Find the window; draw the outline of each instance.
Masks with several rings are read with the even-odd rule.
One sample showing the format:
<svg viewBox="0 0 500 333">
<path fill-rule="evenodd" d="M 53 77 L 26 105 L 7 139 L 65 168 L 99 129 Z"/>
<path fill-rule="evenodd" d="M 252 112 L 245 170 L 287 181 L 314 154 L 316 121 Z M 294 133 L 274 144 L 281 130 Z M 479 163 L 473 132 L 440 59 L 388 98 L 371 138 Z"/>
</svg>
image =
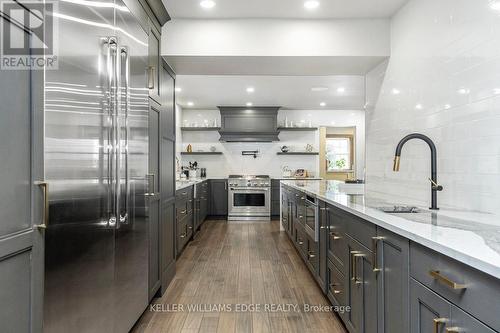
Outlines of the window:
<svg viewBox="0 0 500 333">
<path fill-rule="evenodd" d="M 326 172 L 343 172 L 352 170 L 353 164 L 353 136 L 327 136 L 326 141 Z"/>
</svg>

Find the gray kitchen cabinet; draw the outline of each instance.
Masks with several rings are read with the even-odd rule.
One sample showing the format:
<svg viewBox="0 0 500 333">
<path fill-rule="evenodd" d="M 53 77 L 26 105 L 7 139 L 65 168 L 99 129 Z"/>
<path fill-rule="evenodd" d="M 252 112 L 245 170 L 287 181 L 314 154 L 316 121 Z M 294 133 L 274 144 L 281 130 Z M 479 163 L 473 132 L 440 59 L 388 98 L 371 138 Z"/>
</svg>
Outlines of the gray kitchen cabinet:
<svg viewBox="0 0 500 333">
<path fill-rule="evenodd" d="M 348 266 L 348 252 L 344 250 L 347 248 L 346 239 L 346 231 L 345 220 L 340 213 L 340 210 L 331 205 L 327 204 L 326 207 L 327 208 L 326 213 L 329 226 L 328 231 L 328 241 L 326 245 L 327 249 L 327 257 L 339 270 L 344 275 L 348 274 L 349 267 Z"/>
<path fill-rule="evenodd" d="M 194 231 L 196 213 L 196 202 L 193 198 L 194 189 L 193 185 L 176 191 L 175 214 L 175 230 L 176 240 L 175 245 L 176 253 L 176 257 L 180 256 L 185 246 L 191 238 Z"/>
<path fill-rule="evenodd" d="M 377 275 L 378 293 L 378 333 L 403 332 L 409 332 L 409 240 L 379 227 L 377 228 L 377 235 L 373 240 L 373 244 L 372 249 L 374 254 L 373 261 L 373 268 Z"/>
<path fill-rule="evenodd" d="M 320 286 L 324 293 L 328 292 L 327 291 L 327 262 L 328 258 L 327 254 L 328 244 L 328 238 L 329 226 L 327 210 L 328 208 L 325 202 L 321 201 L 318 201 L 319 211 L 319 231 L 318 254 L 318 265 L 317 280 Z"/>
<path fill-rule="evenodd" d="M 159 239 L 160 259 L 160 271 L 161 283 L 160 294 L 164 293 L 175 275 L 175 186 L 175 92 L 174 88 L 175 84 L 175 75 L 166 62 L 162 60 L 163 64 L 163 68 L 161 74 L 161 90 L 162 104 L 160 118 L 161 125 L 160 156 L 161 161 L 160 166 L 160 174 L 161 212 L 159 229 L 160 235 Z"/>
<path fill-rule="evenodd" d="M 41 332 L 43 316 L 44 254 L 44 240 L 47 232 L 35 225 L 49 223 L 44 216 L 44 187 L 35 182 L 44 180 L 43 139 L 43 95 L 43 71 L 37 70 L 11 69 L 13 70 L 3 70 L 0 76 L 2 109 L 0 113 L 0 155 L 2 159 L 0 173 L 0 185 L 2 189 L 0 193 L 0 331 L 5 332 Z M 12 32 L 29 38 L 29 33 L 23 30 L 16 24 L 7 21 L 8 17 L 0 15 L 0 23 L 4 29 L 10 28 Z M 17 3 L 11 3 L 12 8 L 26 14 L 23 7 Z"/>
<path fill-rule="evenodd" d="M 452 305 L 451 308 L 451 322 L 447 326 L 447 333 L 471 332 L 478 333 L 495 333 L 495 331 L 484 324 L 478 320 L 456 306 Z"/>
<path fill-rule="evenodd" d="M 154 100 L 159 103 L 161 103 L 160 93 L 161 93 L 160 81 L 162 64 L 160 55 L 161 53 L 161 33 L 151 24 L 149 31 L 148 45 L 149 51 L 148 71 L 147 72 L 148 76 L 148 80 L 149 96 Z"/>
<path fill-rule="evenodd" d="M 271 216 L 274 217 L 278 217 L 280 214 L 280 180 L 278 179 L 272 179 L 271 182 Z"/>
<path fill-rule="evenodd" d="M 444 255 L 436 252 L 411 241 L 410 246 L 410 276 L 424 285 L 431 290 L 495 330 L 500 331 L 500 301 L 500 282 L 498 279 L 460 263 Z"/>
<path fill-rule="evenodd" d="M 351 310 L 346 317 L 345 323 L 350 332 L 364 333 L 377 332 L 377 286 L 376 275 L 373 271 L 373 253 L 357 241 L 346 235 L 347 252 L 349 257 L 349 274 L 345 276 L 346 296 L 346 305 L 350 306 Z"/>
<path fill-rule="evenodd" d="M 227 179 L 211 179 L 209 189 L 210 213 L 211 216 L 223 217 L 227 217 L 228 211 L 228 194 Z"/>
<path fill-rule="evenodd" d="M 160 202 L 161 202 L 159 181 L 160 161 L 160 122 L 161 106 L 153 101 L 150 101 L 148 134 L 149 132 L 149 150 L 148 154 L 149 160 L 148 164 L 149 168 L 147 176 L 147 194 L 148 210 L 149 240 L 149 299 L 152 299 L 161 286 L 160 263 L 160 222 L 161 210 Z"/>
<path fill-rule="evenodd" d="M 427 333 L 431 332 L 438 333 L 442 333 L 446 332 L 446 327 L 451 319 L 451 304 L 446 300 L 438 295 L 415 280 L 410 278 L 411 316 L 411 333 Z"/>
</svg>

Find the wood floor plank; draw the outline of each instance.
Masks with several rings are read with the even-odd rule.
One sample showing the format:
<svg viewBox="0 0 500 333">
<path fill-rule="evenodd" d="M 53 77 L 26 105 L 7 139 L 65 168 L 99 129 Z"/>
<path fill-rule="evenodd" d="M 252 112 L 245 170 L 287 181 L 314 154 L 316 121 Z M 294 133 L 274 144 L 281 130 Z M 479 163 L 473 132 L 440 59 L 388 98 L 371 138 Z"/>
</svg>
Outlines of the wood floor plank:
<svg viewBox="0 0 500 333">
<path fill-rule="evenodd" d="M 276 220 L 269 223 L 256 222 L 250 223 L 219 221 L 207 221 L 195 238 L 188 245 L 178 260 L 176 266 L 177 273 L 168 289 L 162 297 L 154 300 L 154 304 L 169 305 L 184 304 L 184 311 L 164 312 L 155 312 L 148 309 L 133 329 L 134 333 L 180 332 L 185 333 L 195 333 L 216 332 L 220 333 L 261 332 L 317 332 L 346 333 L 345 329 L 333 313 L 306 313 L 302 311 L 303 304 L 325 305 L 329 304 L 285 233 L 279 231 L 279 225 Z M 270 311 L 269 305 L 290 304 L 299 306 L 300 311 Z M 206 311 L 202 309 L 187 309 L 187 305 L 212 306 L 225 306 L 231 311 Z M 235 312 L 237 304 L 259 305 L 261 310 L 252 312 Z"/>
</svg>

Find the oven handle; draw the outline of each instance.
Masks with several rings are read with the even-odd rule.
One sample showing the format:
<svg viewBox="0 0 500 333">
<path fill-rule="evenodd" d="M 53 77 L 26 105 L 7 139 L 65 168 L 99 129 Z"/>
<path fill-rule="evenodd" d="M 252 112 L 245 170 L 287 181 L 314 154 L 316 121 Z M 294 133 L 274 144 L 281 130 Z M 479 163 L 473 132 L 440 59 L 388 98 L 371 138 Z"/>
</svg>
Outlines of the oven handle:
<svg viewBox="0 0 500 333">
<path fill-rule="evenodd" d="M 235 188 L 231 187 L 230 190 L 233 191 L 267 191 L 270 189 L 266 188 L 245 188 L 241 187 Z"/>
</svg>

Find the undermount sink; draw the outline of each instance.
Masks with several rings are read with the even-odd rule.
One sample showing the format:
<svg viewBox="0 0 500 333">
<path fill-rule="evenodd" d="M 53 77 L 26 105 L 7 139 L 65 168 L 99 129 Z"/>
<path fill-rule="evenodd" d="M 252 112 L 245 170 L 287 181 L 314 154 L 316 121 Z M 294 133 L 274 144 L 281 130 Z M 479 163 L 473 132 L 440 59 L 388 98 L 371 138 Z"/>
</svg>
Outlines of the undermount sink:
<svg viewBox="0 0 500 333">
<path fill-rule="evenodd" d="M 421 211 L 420 209 L 414 206 L 389 206 L 385 207 L 379 207 L 378 209 L 386 213 L 392 214 L 407 213 L 420 213 Z"/>
</svg>

